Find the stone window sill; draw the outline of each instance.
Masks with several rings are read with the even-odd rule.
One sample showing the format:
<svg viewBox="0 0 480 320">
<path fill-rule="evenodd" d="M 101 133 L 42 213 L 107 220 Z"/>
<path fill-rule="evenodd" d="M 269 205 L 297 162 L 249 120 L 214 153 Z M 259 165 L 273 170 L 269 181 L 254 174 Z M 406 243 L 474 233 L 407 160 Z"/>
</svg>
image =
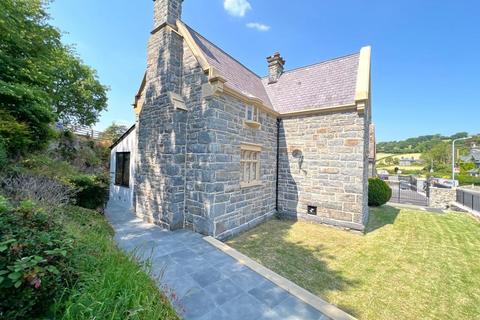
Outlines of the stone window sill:
<svg viewBox="0 0 480 320">
<path fill-rule="evenodd" d="M 252 187 L 261 186 L 263 185 L 261 181 L 252 181 L 250 182 L 240 182 L 240 187 L 241 189 L 248 188 Z"/>
<path fill-rule="evenodd" d="M 251 120 L 244 120 L 244 124 L 245 126 L 253 129 L 258 129 L 256 130 L 260 129 L 261 125 L 259 122 Z"/>
</svg>

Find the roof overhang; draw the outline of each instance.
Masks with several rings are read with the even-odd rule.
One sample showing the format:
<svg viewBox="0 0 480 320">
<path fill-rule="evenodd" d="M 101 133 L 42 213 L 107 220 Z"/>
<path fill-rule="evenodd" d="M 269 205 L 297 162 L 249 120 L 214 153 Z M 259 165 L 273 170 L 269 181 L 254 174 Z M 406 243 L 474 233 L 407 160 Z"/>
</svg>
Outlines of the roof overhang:
<svg viewBox="0 0 480 320">
<path fill-rule="evenodd" d="M 179 34 L 184 38 L 185 42 L 190 49 L 206 75 L 208 75 L 208 80 L 211 87 L 207 90 L 212 94 L 225 94 L 235 98 L 249 105 L 253 105 L 266 112 L 275 116 L 280 114 L 266 105 L 263 100 L 260 99 L 239 91 L 229 85 L 227 81 L 214 67 L 210 66 L 202 51 L 198 46 L 186 25 L 178 19 L 177 24 Z"/>
<path fill-rule="evenodd" d="M 342 112 L 346 112 L 350 111 L 354 112 L 358 106 L 354 103 L 352 104 L 348 104 L 342 105 L 312 108 L 302 110 L 294 111 L 283 112 L 279 113 L 281 118 L 301 116 L 317 115 L 324 114 Z"/>
<path fill-rule="evenodd" d="M 135 129 L 136 125 L 134 124 L 119 138 L 108 148 L 112 149 L 114 148 L 122 141 Z"/>
</svg>

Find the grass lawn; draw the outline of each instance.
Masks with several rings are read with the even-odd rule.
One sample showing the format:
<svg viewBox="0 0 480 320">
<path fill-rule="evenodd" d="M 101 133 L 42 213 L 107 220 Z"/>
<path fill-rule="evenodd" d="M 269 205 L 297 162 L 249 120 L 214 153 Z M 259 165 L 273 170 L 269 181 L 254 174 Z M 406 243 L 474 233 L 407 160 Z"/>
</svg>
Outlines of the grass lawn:
<svg viewBox="0 0 480 320">
<path fill-rule="evenodd" d="M 384 207 L 371 210 L 366 236 L 329 227 L 302 222 L 272 220 L 232 240 L 228 244 L 285 277 L 360 319 L 480 319 L 480 223 L 465 214 L 436 214 L 404 209 L 400 210 L 390 207 Z"/>
<path fill-rule="evenodd" d="M 113 231 L 103 216 L 94 211 L 75 207 L 69 207 L 63 210 L 63 223 L 66 229 L 76 240 L 76 248 L 74 254 L 74 264 L 75 270 L 79 275 L 78 281 L 74 286 L 73 290 L 66 292 L 62 300 L 56 303 L 52 311 L 55 319 L 116 319 L 120 320 L 129 319 L 157 319 L 168 320 L 179 319 L 165 296 L 160 293 L 154 283 L 135 261 L 116 248 L 112 239 Z"/>
<path fill-rule="evenodd" d="M 413 165 L 411 166 L 401 166 L 397 165 L 383 166 L 379 165 L 377 168 L 379 170 L 384 170 L 393 171 L 396 169 L 394 168 L 399 168 L 399 170 L 406 171 L 421 171 L 426 167 L 424 166 Z"/>
<path fill-rule="evenodd" d="M 421 155 L 421 153 L 407 153 L 401 154 L 383 153 L 377 153 L 377 160 L 381 160 L 385 158 L 393 156 L 393 158 L 401 159 L 402 157 L 409 158 L 420 159 Z"/>
</svg>

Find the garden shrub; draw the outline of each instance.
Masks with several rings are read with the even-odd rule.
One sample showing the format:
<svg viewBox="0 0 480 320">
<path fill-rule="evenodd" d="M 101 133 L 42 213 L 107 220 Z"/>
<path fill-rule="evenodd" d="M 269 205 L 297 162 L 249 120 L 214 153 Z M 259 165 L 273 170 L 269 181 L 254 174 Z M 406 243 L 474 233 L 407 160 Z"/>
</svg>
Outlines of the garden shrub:
<svg viewBox="0 0 480 320">
<path fill-rule="evenodd" d="M 48 177 L 57 180 L 64 182 L 68 182 L 68 177 L 75 176 L 79 170 L 66 161 L 55 159 L 55 157 L 51 155 L 47 154 L 32 154 L 22 160 L 20 164 L 25 169 L 23 173 L 29 173 Z"/>
<path fill-rule="evenodd" d="M 0 138 L 0 170 L 6 166 L 8 162 L 8 157 L 7 150 L 5 144 L 5 143 L 1 137 Z"/>
<path fill-rule="evenodd" d="M 480 177 L 474 177 L 466 175 L 458 175 L 457 178 L 461 186 L 466 185 L 473 185 L 480 186 Z"/>
<path fill-rule="evenodd" d="M 42 209 L 38 208 L 35 203 L 28 201 L 23 201 L 15 208 L 11 208 L 5 198 L 0 198 L 0 207 L 5 208 L 0 210 L 0 319 L 23 319 L 42 315 L 50 306 L 56 297 L 63 292 L 74 279 L 74 274 L 71 268 L 70 257 L 73 246 L 73 242 L 66 234 L 60 224 Z"/>
<path fill-rule="evenodd" d="M 392 191 L 388 184 L 384 181 L 380 179 L 376 178 L 370 178 L 369 181 L 368 198 L 368 202 L 369 206 L 379 206 L 383 205 L 389 201 L 392 195 Z"/>
<path fill-rule="evenodd" d="M 76 200 L 76 204 L 81 207 L 94 210 L 99 209 L 103 209 L 105 203 L 108 197 L 108 179 L 102 176 L 78 175 L 70 179 L 70 181 L 77 189 Z"/>
<path fill-rule="evenodd" d="M 9 175 L 0 177 L 0 185 L 7 196 L 15 200 L 30 199 L 40 204 L 49 206 L 60 207 L 71 203 L 74 199 L 76 191 L 67 183 L 56 179 L 41 175 L 26 173 L 21 173 L 15 172 Z"/>
<path fill-rule="evenodd" d="M 0 195 L 0 214 L 2 214 L 10 210 L 10 205 L 7 199 L 4 197 Z"/>
</svg>

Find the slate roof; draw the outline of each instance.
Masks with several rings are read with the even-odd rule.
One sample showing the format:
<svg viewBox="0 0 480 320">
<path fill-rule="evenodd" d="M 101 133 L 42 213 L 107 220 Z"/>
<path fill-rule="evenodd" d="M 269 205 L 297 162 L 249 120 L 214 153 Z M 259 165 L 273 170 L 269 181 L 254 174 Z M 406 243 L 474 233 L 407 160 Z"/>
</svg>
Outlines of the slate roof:
<svg viewBox="0 0 480 320">
<path fill-rule="evenodd" d="M 214 67 L 227 81 L 227 85 L 240 92 L 249 96 L 258 98 L 262 100 L 266 106 L 271 107 L 270 99 L 262 83 L 262 79 L 257 75 L 221 49 L 206 39 L 201 35 L 191 28 L 187 26 L 195 42 L 202 51 L 210 66 Z"/>
<path fill-rule="evenodd" d="M 278 81 L 273 84 L 268 84 L 268 76 L 262 80 L 275 110 L 281 113 L 286 112 L 299 111 L 309 109 L 317 109 L 348 104 L 354 104 L 358 65 L 359 61 L 359 53 L 347 56 L 305 67 L 289 71 L 284 72 Z"/>
<path fill-rule="evenodd" d="M 480 162 L 480 150 L 476 149 L 475 149 L 471 151 L 471 156 L 474 158 L 475 162 Z"/>
<path fill-rule="evenodd" d="M 355 103 L 355 94 L 359 57 L 359 53 L 284 72 L 276 84 L 268 84 L 268 77 L 260 77 L 191 28 L 187 26 L 196 44 L 202 51 L 210 66 L 214 67 L 226 81 L 227 85 L 244 94 L 261 99 L 265 105 L 280 113 L 306 110 L 311 109 L 318 109 Z"/>
<path fill-rule="evenodd" d="M 467 156 L 462 156 L 460 157 L 461 161 L 467 162 L 472 160 L 477 163 L 480 163 L 480 150 L 476 149 L 472 149 L 470 154 Z"/>
</svg>

